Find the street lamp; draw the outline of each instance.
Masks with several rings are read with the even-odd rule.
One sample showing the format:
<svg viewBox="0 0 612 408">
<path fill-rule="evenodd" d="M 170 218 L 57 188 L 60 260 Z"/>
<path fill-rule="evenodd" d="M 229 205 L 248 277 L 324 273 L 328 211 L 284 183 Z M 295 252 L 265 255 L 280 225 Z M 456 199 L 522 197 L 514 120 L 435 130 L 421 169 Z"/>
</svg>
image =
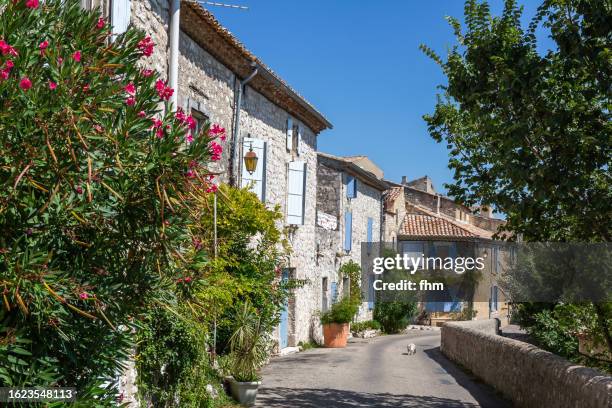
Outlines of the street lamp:
<svg viewBox="0 0 612 408">
<path fill-rule="evenodd" d="M 245 167 L 249 174 L 253 174 L 255 171 L 257 166 L 258 158 L 252 147 L 252 142 L 251 142 L 249 150 L 245 155 L 244 157 L 244 161 Z"/>
</svg>

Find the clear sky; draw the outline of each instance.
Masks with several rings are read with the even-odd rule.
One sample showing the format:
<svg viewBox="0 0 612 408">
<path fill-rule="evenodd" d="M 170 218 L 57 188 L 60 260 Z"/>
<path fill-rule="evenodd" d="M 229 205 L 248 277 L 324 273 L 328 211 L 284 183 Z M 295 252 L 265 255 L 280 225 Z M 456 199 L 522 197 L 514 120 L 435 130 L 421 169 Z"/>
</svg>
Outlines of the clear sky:
<svg viewBox="0 0 612 408">
<path fill-rule="evenodd" d="M 445 145 L 437 144 L 430 138 L 422 115 L 433 111 L 437 85 L 446 82 L 439 67 L 417 48 L 423 42 L 443 56 L 455 42 L 451 29 L 444 17 L 448 15 L 462 19 L 464 2 L 460 0 L 379 0 L 375 1 L 345 0 L 214 0 L 249 7 L 247 11 L 205 6 L 256 55 L 326 116 L 335 128 L 321 132 L 318 141 L 318 150 L 338 155 L 367 155 L 385 171 L 385 178 L 399 182 L 403 174 L 411 179 L 429 175 L 438 191 L 444 192 L 443 183 L 452 182 L 452 174 L 447 165 L 448 155 Z M 540 2 L 529 0 L 525 6 L 525 17 L 530 18 Z M 492 4 L 493 14 L 499 14 L 503 2 L 495 0 Z"/>
</svg>

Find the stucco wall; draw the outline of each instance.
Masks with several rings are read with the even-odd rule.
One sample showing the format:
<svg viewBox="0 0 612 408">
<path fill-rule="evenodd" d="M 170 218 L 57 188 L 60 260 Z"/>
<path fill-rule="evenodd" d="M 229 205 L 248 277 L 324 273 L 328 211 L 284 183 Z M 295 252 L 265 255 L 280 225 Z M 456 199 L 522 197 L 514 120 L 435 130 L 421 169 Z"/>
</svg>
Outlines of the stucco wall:
<svg viewBox="0 0 612 408">
<path fill-rule="evenodd" d="M 535 408 L 551 407 L 558 408 L 606 408 L 612 406 L 612 378 L 597 370 L 573 364 L 565 359 L 526 343 L 493 334 L 496 320 L 445 323 L 441 330 L 442 341 L 441 350 L 447 357 L 465 367 L 482 380 L 495 388 L 513 401 L 516 407 Z"/>
</svg>

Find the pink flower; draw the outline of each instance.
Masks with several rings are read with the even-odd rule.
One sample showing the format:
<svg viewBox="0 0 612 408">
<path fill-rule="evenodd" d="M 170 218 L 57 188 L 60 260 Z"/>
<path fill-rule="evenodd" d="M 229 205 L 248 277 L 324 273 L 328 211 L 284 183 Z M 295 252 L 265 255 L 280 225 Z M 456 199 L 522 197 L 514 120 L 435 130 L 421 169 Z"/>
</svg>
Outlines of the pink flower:
<svg viewBox="0 0 612 408">
<path fill-rule="evenodd" d="M 72 57 L 74 61 L 79 62 L 81 61 L 81 52 L 79 51 L 77 51 L 73 53 Z"/>
<path fill-rule="evenodd" d="M 161 80 L 157 80 L 156 83 L 155 87 L 160 99 L 168 101 L 173 94 L 174 90 L 166 85 L 164 81 Z"/>
<path fill-rule="evenodd" d="M 0 70 L 0 80 L 4 80 L 8 79 L 10 72 L 8 69 L 2 69 L 4 70 Z"/>
<path fill-rule="evenodd" d="M 38 8 L 39 4 L 39 0 L 26 0 L 25 5 L 29 8 L 34 9 Z"/>
<path fill-rule="evenodd" d="M 208 135 L 209 133 L 209 137 L 218 137 L 223 141 L 227 140 L 226 139 L 226 133 L 225 128 L 224 128 L 217 124 L 213 124 L 209 130 Z"/>
<path fill-rule="evenodd" d="M 186 119 L 186 116 L 183 110 L 179 107 L 177 110 L 176 114 L 175 112 L 175 117 L 179 122 L 184 123 Z"/>
<path fill-rule="evenodd" d="M 146 115 L 145 111 L 141 111 L 137 113 L 138 117 L 142 118 L 146 117 Z"/>
<path fill-rule="evenodd" d="M 155 118 L 151 118 L 151 119 L 153 123 L 151 128 L 161 128 L 163 126 L 163 122 L 159 119 Z"/>
<path fill-rule="evenodd" d="M 135 95 L 136 91 L 135 84 L 134 86 L 133 82 L 131 82 L 123 88 L 129 95 Z"/>
<path fill-rule="evenodd" d="M 198 167 L 198 165 L 197 161 L 193 160 L 189 162 L 189 168 L 193 168 Z"/>
<path fill-rule="evenodd" d="M 83 299 L 84 300 L 89 298 L 89 294 L 87 292 L 83 292 L 79 294 L 80 299 Z"/>
<path fill-rule="evenodd" d="M 221 155 L 223 150 L 222 146 L 217 143 L 213 141 L 212 140 L 209 144 L 209 148 L 211 155 L 211 160 L 214 161 L 218 161 L 221 159 Z"/>
<path fill-rule="evenodd" d="M 40 54 L 43 55 L 46 49 L 49 45 L 49 43 L 46 39 L 39 44 L 39 46 Z"/>
<path fill-rule="evenodd" d="M 58 57 L 57 61 L 58 65 L 61 65 L 63 63 L 63 59 L 62 57 Z"/>
<path fill-rule="evenodd" d="M 206 190 L 207 193 L 213 193 L 218 191 L 218 186 L 215 184 L 210 184 Z"/>
<path fill-rule="evenodd" d="M 30 79 L 28 77 L 24 77 L 20 80 L 19 87 L 23 90 L 28 90 L 32 87 L 32 83 Z"/>
<path fill-rule="evenodd" d="M 144 69 L 142 72 L 142 76 L 145 77 L 149 77 L 153 74 L 153 70 L 149 69 Z"/>
<path fill-rule="evenodd" d="M 18 54 L 16 50 L 11 46 L 9 44 L 2 40 L 0 40 L 0 54 L 1 52 L 3 56 L 4 55 L 8 54 L 14 56 L 18 56 Z"/>
<path fill-rule="evenodd" d="M 79 194 L 83 194 L 83 190 L 81 186 L 77 186 L 75 189 L 76 193 Z"/>
<path fill-rule="evenodd" d="M 82 92 L 87 92 L 90 88 L 89 84 L 85 84 L 87 85 L 84 85 L 82 89 L 84 91 Z"/>
<path fill-rule="evenodd" d="M 183 281 L 183 279 L 182 278 L 178 278 L 177 281 L 177 283 L 182 283 Z"/>
<path fill-rule="evenodd" d="M 138 44 L 138 48 L 142 51 L 143 55 L 147 56 L 148 57 L 152 55 L 155 44 L 152 41 L 150 36 L 148 36 L 141 40 Z"/>
<path fill-rule="evenodd" d="M 190 115 L 186 117 L 186 122 L 190 130 L 195 130 L 197 126 L 197 122 L 195 120 L 192 116 L 193 115 Z"/>
<path fill-rule="evenodd" d="M 103 131 L 103 129 L 101 125 L 97 124 L 96 123 L 93 127 L 96 132 L 98 133 L 102 133 Z"/>
<path fill-rule="evenodd" d="M 188 133 L 185 139 L 186 141 L 186 143 L 190 144 L 192 143 L 194 139 L 192 134 L 190 133 Z"/>
<path fill-rule="evenodd" d="M 184 280 L 185 283 L 187 283 L 191 282 L 191 277 L 185 277 Z"/>
<path fill-rule="evenodd" d="M 14 65 L 13 61 L 9 59 L 5 63 L 6 69 L 10 70 L 11 69 L 15 66 Z"/>
<path fill-rule="evenodd" d="M 192 179 L 196 177 L 195 172 L 193 170 L 189 169 L 185 174 L 187 178 Z"/>
<path fill-rule="evenodd" d="M 156 130 L 156 136 L 158 139 L 162 139 L 164 135 L 164 131 L 163 128 L 160 128 Z"/>
<path fill-rule="evenodd" d="M 129 106 L 134 106 L 136 102 L 136 100 L 134 96 L 130 96 L 126 99 L 125 103 Z"/>
<path fill-rule="evenodd" d="M 105 21 L 103 17 L 99 17 L 98 22 L 97 20 L 96 28 L 100 29 L 104 28 L 105 24 Z"/>
<path fill-rule="evenodd" d="M 48 84 L 50 90 L 55 90 L 57 88 L 57 84 L 55 82 L 51 81 L 49 81 Z"/>
</svg>

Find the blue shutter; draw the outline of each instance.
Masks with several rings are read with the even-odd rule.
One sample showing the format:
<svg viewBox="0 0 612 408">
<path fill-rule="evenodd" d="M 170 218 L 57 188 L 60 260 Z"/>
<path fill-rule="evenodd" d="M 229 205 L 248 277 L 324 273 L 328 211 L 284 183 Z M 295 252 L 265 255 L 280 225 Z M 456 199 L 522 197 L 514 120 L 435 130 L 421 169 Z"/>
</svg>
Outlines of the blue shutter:
<svg viewBox="0 0 612 408">
<path fill-rule="evenodd" d="M 331 289 L 332 303 L 336 303 L 337 302 L 338 294 L 337 282 L 332 282 L 331 285 Z"/>
<path fill-rule="evenodd" d="M 350 212 L 346 212 L 345 215 L 345 233 L 344 250 L 346 251 L 350 251 L 352 247 L 352 213 Z"/>
<path fill-rule="evenodd" d="M 127 29 L 130 23 L 131 11 L 131 0 L 114 0 L 111 4 L 111 19 L 113 39 L 118 35 L 124 33 Z"/>
<path fill-rule="evenodd" d="M 353 176 L 347 175 L 347 179 L 346 188 L 347 186 L 346 192 L 347 198 L 355 198 L 357 194 L 356 184 L 356 180 Z"/>
<path fill-rule="evenodd" d="M 367 223 L 367 250 L 368 254 L 370 254 L 372 249 L 373 235 L 373 219 L 369 217 L 368 216 Z"/>
<path fill-rule="evenodd" d="M 368 308 L 369 310 L 373 310 L 374 308 L 375 294 L 374 286 L 374 282 L 376 279 L 375 275 L 370 275 L 368 293 L 369 293 L 368 298 Z"/>
<path fill-rule="evenodd" d="M 493 307 L 496 312 L 498 309 L 498 288 L 499 287 L 495 286 L 493 288 Z"/>
</svg>

